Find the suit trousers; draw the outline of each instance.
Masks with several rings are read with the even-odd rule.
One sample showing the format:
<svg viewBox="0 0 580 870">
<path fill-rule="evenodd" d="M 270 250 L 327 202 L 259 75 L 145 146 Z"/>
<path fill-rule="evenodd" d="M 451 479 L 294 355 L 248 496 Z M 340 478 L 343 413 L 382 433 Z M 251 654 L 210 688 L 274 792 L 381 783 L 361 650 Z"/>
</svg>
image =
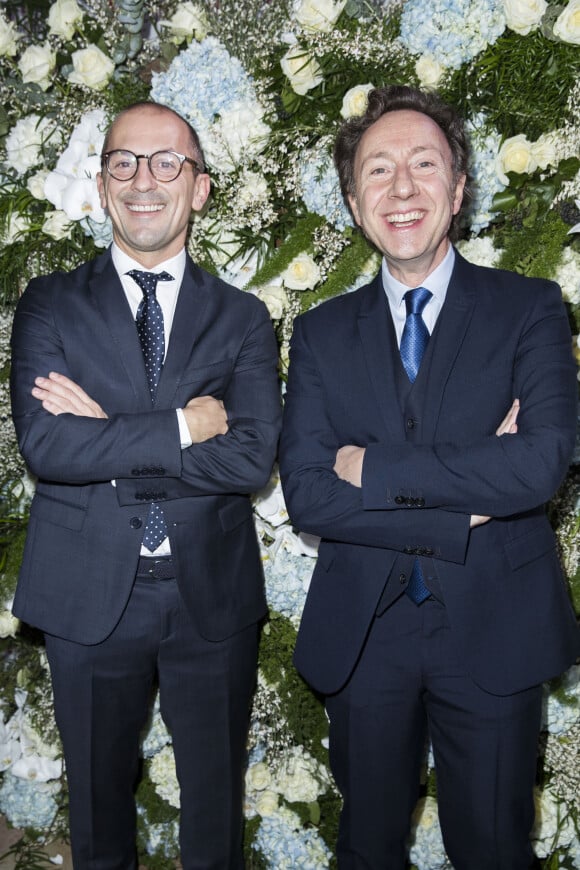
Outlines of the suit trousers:
<svg viewBox="0 0 580 870">
<path fill-rule="evenodd" d="M 181 599 L 176 580 L 157 580 L 138 577 L 122 618 L 111 635 L 99 645 L 85 646 L 47 635 L 46 644 L 53 684 L 56 718 L 63 742 L 70 799 L 71 843 L 75 870 L 131 870 L 136 867 L 136 815 L 134 791 L 139 772 L 139 739 L 150 709 L 152 688 L 156 674 L 159 681 L 161 714 L 172 736 L 181 803 L 180 834 L 181 862 L 185 870 L 238 870 L 242 867 L 242 805 L 243 773 L 251 697 L 255 683 L 258 630 L 255 625 L 219 643 L 202 638 Z"/>
<path fill-rule="evenodd" d="M 365 648 L 347 685 L 337 694 L 325 699 L 330 721 L 330 761 L 335 778 L 344 800 L 338 839 L 338 865 L 341 870 L 402 870 L 406 865 L 411 817 L 419 795 L 421 770 L 425 757 L 427 733 L 433 745 L 440 821 L 446 852 L 455 870 L 527 870 L 535 864 L 529 836 L 534 820 L 533 792 L 541 717 L 541 687 L 533 687 L 515 695 L 497 696 L 485 692 L 470 679 L 456 653 L 444 605 L 432 598 L 417 607 L 405 594 L 373 622 Z"/>
</svg>

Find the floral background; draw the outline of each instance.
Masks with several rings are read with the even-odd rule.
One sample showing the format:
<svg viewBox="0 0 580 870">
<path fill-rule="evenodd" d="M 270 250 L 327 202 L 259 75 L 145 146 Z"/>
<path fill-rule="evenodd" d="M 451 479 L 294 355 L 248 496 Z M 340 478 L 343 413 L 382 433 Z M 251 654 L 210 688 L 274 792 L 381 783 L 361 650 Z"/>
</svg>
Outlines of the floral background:
<svg viewBox="0 0 580 870">
<path fill-rule="evenodd" d="M 280 344 L 280 376 L 284 384 L 293 317 L 317 302 L 365 283 L 379 269 L 378 257 L 355 230 L 341 199 L 331 157 L 332 140 L 342 119 L 363 112 L 369 88 L 393 81 L 435 87 L 464 113 L 471 133 L 477 194 L 458 248 L 471 261 L 558 280 L 568 309 L 576 354 L 580 357 L 580 0 L 433 0 L 427 8 L 423 0 L 203 0 L 4 0 L 0 15 L 0 811 L 12 825 L 28 830 L 16 853 L 17 867 L 37 866 L 37 841 L 66 835 L 66 791 L 44 651 L 38 634 L 14 620 L 10 610 L 34 484 L 21 463 L 11 425 L 8 393 L 9 339 L 14 303 L 32 275 L 70 268 L 100 252 L 111 240 L 110 222 L 99 206 L 95 180 L 105 126 L 118 109 L 138 99 L 153 99 L 179 110 L 199 131 L 212 176 L 213 192 L 208 208 L 194 221 L 188 249 L 201 265 L 263 299 L 271 314 Z M 326 721 L 322 707 L 292 668 L 291 653 L 316 554 L 317 540 L 298 534 L 289 523 L 275 472 L 269 487 L 255 497 L 255 521 L 261 544 L 271 616 L 264 629 L 248 750 L 246 860 L 251 868 L 330 868 L 340 803 L 328 769 Z M 544 867 L 580 868 L 580 667 L 545 687 L 545 710 L 537 784 L 537 818 L 532 840 Z M 179 796 L 170 739 L 154 703 L 142 746 L 143 776 L 138 793 L 141 857 L 150 868 L 172 867 L 176 857 Z M 576 609 L 580 610 L 579 534 L 580 520 L 580 451 L 550 509 Z M 425 757 L 424 795 L 414 817 L 409 861 L 420 870 L 449 867 L 440 836 L 431 755 Z"/>
</svg>

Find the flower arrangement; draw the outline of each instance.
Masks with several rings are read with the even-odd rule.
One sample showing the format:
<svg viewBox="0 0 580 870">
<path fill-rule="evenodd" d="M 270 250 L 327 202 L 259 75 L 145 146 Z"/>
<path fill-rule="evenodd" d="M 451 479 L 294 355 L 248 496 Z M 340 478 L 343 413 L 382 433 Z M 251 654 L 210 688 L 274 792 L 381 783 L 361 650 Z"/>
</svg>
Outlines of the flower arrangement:
<svg viewBox="0 0 580 870">
<path fill-rule="evenodd" d="M 0 695 L 0 810 L 14 826 L 30 828 L 45 841 L 66 833 L 66 793 L 45 658 L 40 638 L 10 614 L 33 482 L 26 475 L 11 428 L 7 385 L 11 315 L 15 300 L 33 275 L 76 266 L 105 248 L 111 240 L 111 225 L 96 196 L 96 177 L 105 128 L 117 110 L 135 100 L 154 99 L 182 112 L 198 129 L 213 179 L 210 206 L 192 225 L 188 250 L 204 267 L 265 300 L 280 343 L 280 374 L 284 381 L 293 319 L 299 312 L 365 282 L 379 267 L 378 257 L 355 228 L 341 198 L 331 156 L 333 138 L 342 119 L 363 112 L 369 89 L 389 81 L 435 87 L 465 115 L 470 133 L 476 195 L 458 247 L 469 260 L 557 280 L 562 287 L 580 360 L 580 0 L 436 0 L 428 9 L 418 0 L 295 0 L 288 6 L 263 0 L 95 0 L 6 0 L 0 13 L 0 449 L 1 456 Z M 258 681 L 250 731 L 246 785 L 246 858 L 248 867 L 331 868 L 340 801 L 329 774 L 325 712 L 291 666 L 291 656 L 318 542 L 291 529 L 276 473 L 268 488 L 255 497 L 255 524 L 261 544 L 271 616 L 262 635 Z M 544 867 L 579 867 L 580 670 L 574 667 L 547 691 L 533 844 Z M 178 793 L 170 739 L 155 705 L 142 744 L 144 775 L 138 791 L 141 859 L 151 868 L 171 867 L 177 853 Z M 580 477 L 577 463 L 549 508 L 574 601 L 580 611 Z M 418 870 L 449 866 L 441 840 L 432 771 L 426 758 L 424 795 L 415 813 L 410 858 Z"/>
</svg>

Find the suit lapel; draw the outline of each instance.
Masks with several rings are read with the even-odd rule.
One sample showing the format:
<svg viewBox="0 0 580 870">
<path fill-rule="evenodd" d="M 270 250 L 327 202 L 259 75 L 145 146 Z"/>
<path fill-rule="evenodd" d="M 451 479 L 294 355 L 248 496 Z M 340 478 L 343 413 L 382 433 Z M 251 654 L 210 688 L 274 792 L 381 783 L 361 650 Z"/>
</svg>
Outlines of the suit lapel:
<svg viewBox="0 0 580 870">
<path fill-rule="evenodd" d="M 477 296 L 476 289 L 479 271 L 456 252 L 456 260 L 444 303 L 431 339 L 433 343 L 433 350 L 425 376 L 424 386 L 423 427 L 422 441 L 428 442 L 434 439 L 442 401 L 446 385 L 465 340 L 466 334 L 473 315 Z"/>
<path fill-rule="evenodd" d="M 188 257 L 181 287 L 179 291 L 166 357 L 157 391 L 156 406 L 161 407 L 169 407 L 176 392 L 183 374 L 186 369 L 198 337 L 211 317 L 212 308 L 210 291 L 202 273 Z"/>
<path fill-rule="evenodd" d="M 362 297 L 358 320 L 358 327 L 368 372 L 374 391 L 376 403 L 380 410 L 385 428 L 385 436 L 387 440 L 399 441 L 405 437 L 398 397 L 397 376 L 393 362 L 393 351 L 398 352 L 394 328 L 382 282 L 380 271 Z"/>
<path fill-rule="evenodd" d="M 131 310 L 111 257 L 110 250 L 95 261 L 95 269 L 89 284 L 89 290 L 99 311 L 111 334 L 114 346 L 123 366 L 135 397 L 142 402 L 144 397 L 149 398 L 149 391 L 140 343 Z"/>
</svg>

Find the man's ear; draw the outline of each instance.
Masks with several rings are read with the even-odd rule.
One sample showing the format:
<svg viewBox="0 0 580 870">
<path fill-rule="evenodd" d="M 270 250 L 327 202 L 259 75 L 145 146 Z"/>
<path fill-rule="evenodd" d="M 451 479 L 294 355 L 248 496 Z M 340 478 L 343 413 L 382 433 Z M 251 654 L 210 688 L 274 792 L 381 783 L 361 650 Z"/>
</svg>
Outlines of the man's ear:
<svg viewBox="0 0 580 870">
<path fill-rule="evenodd" d="M 104 210 L 106 207 L 106 197 L 105 186 L 102 173 L 100 172 L 96 175 L 97 185 L 101 206 Z"/>
<path fill-rule="evenodd" d="M 200 173 L 196 176 L 192 201 L 192 209 L 195 211 L 201 211 L 209 196 L 211 184 L 209 175 L 206 173 Z"/>
<path fill-rule="evenodd" d="M 355 195 L 348 194 L 348 202 L 355 221 L 358 226 L 362 226 L 361 225 L 360 215 Z"/>
</svg>

